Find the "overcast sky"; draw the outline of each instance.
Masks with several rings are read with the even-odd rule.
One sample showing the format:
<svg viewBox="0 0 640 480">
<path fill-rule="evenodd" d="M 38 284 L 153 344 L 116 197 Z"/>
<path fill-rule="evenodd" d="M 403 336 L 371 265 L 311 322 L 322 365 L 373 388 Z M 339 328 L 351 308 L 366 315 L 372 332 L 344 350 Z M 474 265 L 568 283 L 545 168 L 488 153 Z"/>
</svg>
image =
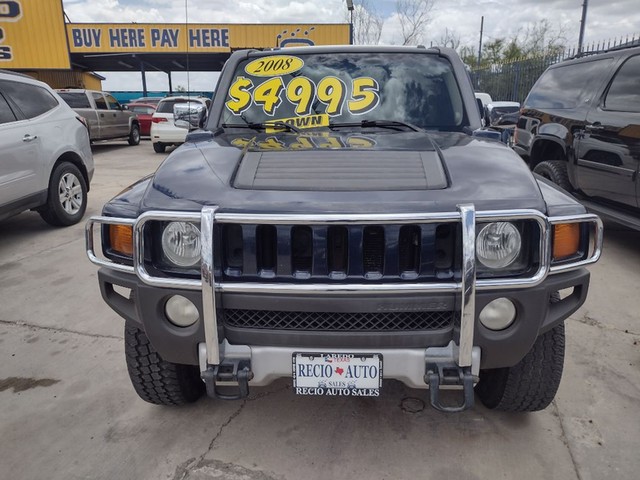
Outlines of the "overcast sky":
<svg viewBox="0 0 640 480">
<path fill-rule="evenodd" d="M 481 18 L 484 14 L 484 41 L 501 37 L 511 37 L 539 20 L 547 19 L 555 29 L 562 31 L 568 45 L 576 45 L 579 34 L 582 0 L 434 0 L 432 18 L 423 40 L 423 44 L 438 43 L 447 28 L 459 36 L 462 44 L 477 48 Z M 196 23 L 336 23 L 347 21 L 346 0 L 188 0 L 189 22 Z M 63 0 L 64 10 L 72 22 L 104 22 L 121 23 L 132 22 L 185 23 L 184 0 Z M 590 0 L 584 41 L 589 43 L 640 32 L 640 0 Z M 395 0 L 367 0 L 385 20 L 381 40 L 383 44 L 401 43 L 399 24 L 395 17 Z M 108 78 L 103 84 L 104 90 L 141 90 L 142 85 L 139 74 L 100 72 Z M 191 74 L 190 83 L 192 90 L 212 90 L 216 76 L 212 73 Z M 147 73 L 147 81 L 149 90 L 164 90 L 168 88 L 166 75 L 161 73 Z M 185 74 L 173 73 L 173 85 L 186 85 Z"/>
</svg>

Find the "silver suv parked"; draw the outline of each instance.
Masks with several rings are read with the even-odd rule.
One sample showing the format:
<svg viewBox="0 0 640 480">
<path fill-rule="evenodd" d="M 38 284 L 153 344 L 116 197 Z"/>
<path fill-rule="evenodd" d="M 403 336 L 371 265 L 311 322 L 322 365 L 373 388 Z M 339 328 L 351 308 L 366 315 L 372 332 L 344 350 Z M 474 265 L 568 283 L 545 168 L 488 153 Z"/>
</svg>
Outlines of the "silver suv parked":
<svg viewBox="0 0 640 480">
<path fill-rule="evenodd" d="M 0 71 L 0 220 L 29 209 L 38 211 L 44 220 L 53 226 L 68 226 L 79 222 L 83 216 L 87 205 L 87 194 L 94 169 L 94 164 L 85 120 L 74 112 L 49 86 L 24 75 L 4 71 Z"/>
</svg>

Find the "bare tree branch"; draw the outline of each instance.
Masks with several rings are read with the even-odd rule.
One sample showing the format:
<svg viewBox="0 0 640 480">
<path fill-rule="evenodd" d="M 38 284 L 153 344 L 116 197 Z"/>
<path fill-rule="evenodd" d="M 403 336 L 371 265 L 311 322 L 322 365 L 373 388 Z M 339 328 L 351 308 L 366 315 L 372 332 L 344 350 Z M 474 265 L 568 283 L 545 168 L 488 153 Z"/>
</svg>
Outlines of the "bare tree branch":
<svg viewBox="0 0 640 480">
<path fill-rule="evenodd" d="M 403 45 L 415 45 L 421 43 L 423 38 L 425 28 L 431 21 L 431 14 L 434 4 L 434 0 L 398 0 L 396 4 L 396 12 L 400 23 L 403 40 Z"/>
<path fill-rule="evenodd" d="M 450 30 L 447 28 L 445 28 L 445 33 L 440 38 L 438 42 L 438 46 L 447 47 L 457 50 L 460 46 L 461 42 L 460 35 L 455 32 L 455 30 Z"/>
<path fill-rule="evenodd" d="M 374 6 L 369 4 L 368 0 L 361 0 L 354 3 L 353 19 L 354 43 L 361 45 L 375 45 L 379 43 L 384 22 L 382 16 L 377 13 Z"/>
</svg>

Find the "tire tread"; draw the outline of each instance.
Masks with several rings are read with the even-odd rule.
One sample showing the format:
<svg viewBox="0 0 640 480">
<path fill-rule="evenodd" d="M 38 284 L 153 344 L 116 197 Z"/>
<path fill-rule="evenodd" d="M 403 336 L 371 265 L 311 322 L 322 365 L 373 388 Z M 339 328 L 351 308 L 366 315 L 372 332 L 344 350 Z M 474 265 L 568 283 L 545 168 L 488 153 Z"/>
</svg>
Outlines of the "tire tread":
<svg viewBox="0 0 640 480">
<path fill-rule="evenodd" d="M 68 226 L 76 224 L 83 218 L 87 207 L 88 197 L 87 191 L 88 191 L 87 185 L 84 177 L 76 165 L 67 161 L 63 161 L 57 164 L 51 173 L 47 195 L 47 203 L 37 210 L 43 220 L 50 225 L 55 226 Z M 72 216 L 65 212 L 59 202 L 57 189 L 60 179 L 66 171 L 74 174 L 81 184 L 83 195 L 83 203 L 81 208 L 77 214 Z"/>
<path fill-rule="evenodd" d="M 563 160 L 550 160 L 548 161 L 544 161 L 540 163 L 534 168 L 534 172 L 539 174 L 546 178 L 548 178 L 563 189 L 569 192 L 573 190 L 569 178 L 567 168 L 567 162 Z"/>
<path fill-rule="evenodd" d="M 529 353 L 514 367 L 482 371 L 480 383 L 475 389 L 486 407 L 493 409 L 512 412 L 530 412 L 542 410 L 550 404 L 556 395 L 562 376 L 564 359 L 565 343 L 565 337 L 564 324 L 562 323 L 538 337 Z"/>
<path fill-rule="evenodd" d="M 196 401 L 202 394 L 204 390 L 204 385 L 199 377 L 197 367 L 190 365 L 182 365 L 165 361 L 154 349 L 144 332 L 135 326 L 125 325 L 125 351 L 128 373 L 136 393 L 144 400 L 150 403 L 161 405 L 181 405 Z"/>
</svg>

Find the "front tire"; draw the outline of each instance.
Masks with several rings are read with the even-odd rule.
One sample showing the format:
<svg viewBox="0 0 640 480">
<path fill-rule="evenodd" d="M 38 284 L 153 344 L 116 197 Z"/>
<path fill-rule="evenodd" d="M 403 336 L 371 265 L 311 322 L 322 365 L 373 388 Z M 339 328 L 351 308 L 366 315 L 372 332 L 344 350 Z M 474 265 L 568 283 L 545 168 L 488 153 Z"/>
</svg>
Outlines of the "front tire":
<svg viewBox="0 0 640 480">
<path fill-rule="evenodd" d="M 128 140 L 129 145 L 133 146 L 138 145 L 139 145 L 140 141 L 140 129 L 139 125 L 135 124 L 133 124 L 131 128 L 130 134 Z"/>
<path fill-rule="evenodd" d="M 534 172 L 551 181 L 570 193 L 573 189 L 569 181 L 567 169 L 567 162 L 562 160 L 552 160 L 550 161 L 544 161 L 540 163 L 534 168 Z"/>
<path fill-rule="evenodd" d="M 134 326 L 125 324 L 125 352 L 128 371 L 133 387 L 140 398 L 150 403 L 160 405 L 181 405 L 194 402 L 201 397 L 205 389 L 204 384 L 199 375 L 199 370 L 197 366 L 172 363 L 163 359 L 153 347 L 142 330 Z"/>
<path fill-rule="evenodd" d="M 71 163 L 67 162 L 62 162 L 55 167 L 51 176 L 48 191 L 47 204 L 39 209 L 39 213 L 43 220 L 53 226 L 69 226 L 78 223 L 84 215 L 87 205 L 87 187 L 86 182 L 78 167 Z"/>
<path fill-rule="evenodd" d="M 538 337 L 532 348 L 520 362 L 512 367 L 487 370 L 480 370 L 480 381 L 476 387 L 476 392 L 483 403 L 487 408 L 512 412 L 529 412 L 543 410 L 552 402 L 558 389 L 562 375 L 564 359 L 565 343 L 565 335 L 564 324 L 562 323 Z"/>
<path fill-rule="evenodd" d="M 158 142 L 154 143 L 153 144 L 153 148 L 156 153 L 164 153 L 166 148 L 166 145 L 162 143 Z"/>
</svg>

